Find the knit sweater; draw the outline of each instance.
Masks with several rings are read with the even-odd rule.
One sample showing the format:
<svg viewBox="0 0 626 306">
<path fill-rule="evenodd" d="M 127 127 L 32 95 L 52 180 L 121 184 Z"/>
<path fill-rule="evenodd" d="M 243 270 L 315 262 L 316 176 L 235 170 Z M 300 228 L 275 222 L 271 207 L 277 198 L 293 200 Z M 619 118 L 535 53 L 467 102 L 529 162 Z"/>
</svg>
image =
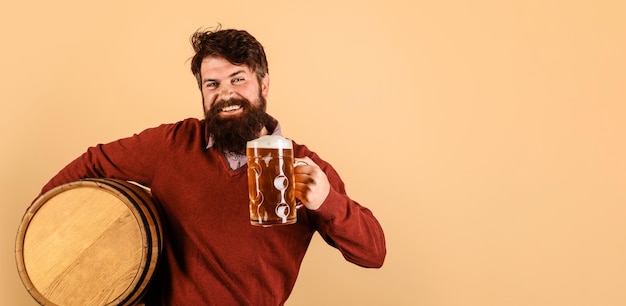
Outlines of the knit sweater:
<svg viewBox="0 0 626 306">
<path fill-rule="evenodd" d="M 251 225 L 249 219 L 247 183 L 247 165 L 235 170 L 230 168 L 223 154 L 207 146 L 208 132 L 203 120 L 188 119 L 172 124 L 165 124 L 113 142 L 92 147 L 65 167 L 44 186 L 42 193 L 62 184 L 89 177 L 104 177 L 138 182 L 150 188 L 155 199 L 161 207 L 165 241 L 157 272 L 151 283 L 146 299 L 147 304 L 166 305 L 283 305 L 292 291 L 302 261 L 313 235 L 317 231 L 326 242 L 340 251 L 346 260 L 363 267 L 382 267 L 386 251 L 384 235 L 382 229 L 370 210 L 350 199 L 345 192 L 344 184 L 335 170 L 307 147 L 294 142 L 294 156 L 299 157 L 309 156 L 325 173 L 331 185 L 329 196 L 318 210 L 298 209 L 297 224 L 265 228 Z"/>
</svg>

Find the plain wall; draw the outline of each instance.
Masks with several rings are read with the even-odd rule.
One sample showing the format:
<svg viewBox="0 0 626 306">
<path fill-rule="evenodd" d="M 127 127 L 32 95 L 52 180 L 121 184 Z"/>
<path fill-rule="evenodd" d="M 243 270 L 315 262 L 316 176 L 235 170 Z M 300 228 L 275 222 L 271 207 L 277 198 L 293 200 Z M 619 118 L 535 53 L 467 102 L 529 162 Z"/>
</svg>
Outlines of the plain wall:
<svg viewBox="0 0 626 306">
<path fill-rule="evenodd" d="M 61 0 L 57 1 L 13 1 L 3 4 L 0 13 L 0 138 L 2 145 L 0 164 L 0 305 L 35 305 L 19 280 L 14 257 L 14 241 L 23 212 L 49 178 L 90 146 L 124 137 L 162 123 L 202 116 L 200 95 L 189 69 L 189 37 L 195 29 L 217 25 L 248 30 L 265 45 L 270 65 L 269 112 L 280 120 L 287 136 L 307 145 L 337 167 L 352 198 L 374 211 L 386 232 L 389 257 L 381 270 L 363 269 L 350 264 L 315 236 L 288 305 L 626 305 L 626 134 L 626 32 L 626 2 L 616 0 L 518 1 L 329 1 L 81 1 Z"/>
</svg>

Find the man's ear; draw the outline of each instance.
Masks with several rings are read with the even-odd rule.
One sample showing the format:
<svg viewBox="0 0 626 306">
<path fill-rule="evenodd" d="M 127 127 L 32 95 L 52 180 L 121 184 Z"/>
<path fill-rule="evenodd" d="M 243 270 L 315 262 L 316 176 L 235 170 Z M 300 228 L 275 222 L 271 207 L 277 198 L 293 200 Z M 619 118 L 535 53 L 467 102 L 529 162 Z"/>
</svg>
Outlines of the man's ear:
<svg viewBox="0 0 626 306">
<path fill-rule="evenodd" d="M 269 90 L 269 86 L 270 80 L 269 73 L 266 73 L 264 77 L 261 80 L 261 85 L 260 83 L 261 89 L 261 93 L 264 98 L 267 98 Z"/>
</svg>

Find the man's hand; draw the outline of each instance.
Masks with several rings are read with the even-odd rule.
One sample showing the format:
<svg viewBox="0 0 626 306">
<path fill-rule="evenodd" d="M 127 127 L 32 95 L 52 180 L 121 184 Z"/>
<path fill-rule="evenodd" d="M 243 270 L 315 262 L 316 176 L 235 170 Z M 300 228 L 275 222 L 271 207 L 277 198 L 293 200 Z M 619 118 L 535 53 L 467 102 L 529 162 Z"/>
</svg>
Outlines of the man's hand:
<svg viewBox="0 0 626 306">
<path fill-rule="evenodd" d="M 300 200 L 305 207 L 310 210 L 317 210 L 325 200 L 329 193 L 330 189 L 330 184 L 326 175 L 308 156 L 303 158 L 295 158 L 296 162 L 303 162 L 307 164 L 294 167 L 295 181 L 295 197 Z"/>
</svg>

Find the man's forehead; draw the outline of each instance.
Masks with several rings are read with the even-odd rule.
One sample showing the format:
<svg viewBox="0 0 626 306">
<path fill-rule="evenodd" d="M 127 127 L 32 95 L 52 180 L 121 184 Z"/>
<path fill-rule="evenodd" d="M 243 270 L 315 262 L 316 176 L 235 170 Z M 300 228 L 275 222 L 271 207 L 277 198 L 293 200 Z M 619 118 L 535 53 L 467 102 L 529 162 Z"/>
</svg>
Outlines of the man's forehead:
<svg viewBox="0 0 626 306">
<path fill-rule="evenodd" d="M 222 57 L 214 56 L 207 56 L 202 60 L 201 64 L 201 68 L 214 69 L 224 69 L 243 70 L 250 71 L 252 70 L 248 65 L 244 64 L 233 63 Z"/>
</svg>

